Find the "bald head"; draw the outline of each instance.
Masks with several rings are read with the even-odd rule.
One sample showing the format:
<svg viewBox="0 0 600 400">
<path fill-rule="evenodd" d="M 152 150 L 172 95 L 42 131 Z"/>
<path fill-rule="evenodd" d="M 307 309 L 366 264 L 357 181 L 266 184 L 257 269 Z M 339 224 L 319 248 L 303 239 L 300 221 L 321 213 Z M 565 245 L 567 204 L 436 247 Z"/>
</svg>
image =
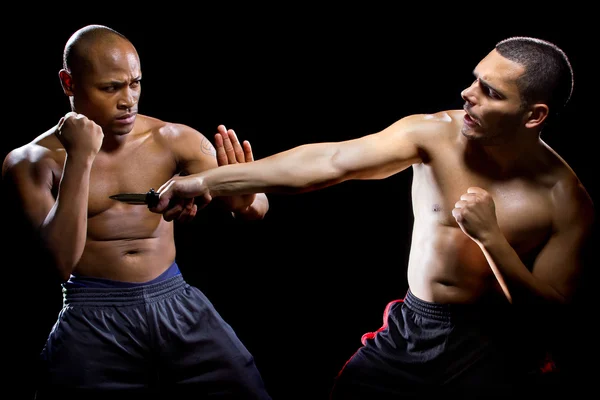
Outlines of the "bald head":
<svg viewBox="0 0 600 400">
<path fill-rule="evenodd" d="M 90 55 L 102 50 L 104 48 L 126 43 L 134 47 L 129 40 L 123 35 L 111 28 L 101 25 L 88 25 L 76 31 L 68 40 L 65 46 L 63 54 L 63 68 L 73 75 L 78 75 L 90 62 Z"/>
</svg>

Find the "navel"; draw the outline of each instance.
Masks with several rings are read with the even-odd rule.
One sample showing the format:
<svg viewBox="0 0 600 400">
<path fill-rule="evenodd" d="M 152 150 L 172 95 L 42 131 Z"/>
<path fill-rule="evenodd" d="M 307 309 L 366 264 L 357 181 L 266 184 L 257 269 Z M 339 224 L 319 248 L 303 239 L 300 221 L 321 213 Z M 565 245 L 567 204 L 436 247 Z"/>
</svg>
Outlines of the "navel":
<svg viewBox="0 0 600 400">
<path fill-rule="evenodd" d="M 432 208 L 433 213 L 434 212 L 438 212 L 442 211 L 442 209 L 441 205 L 437 204 L 434 204 Z"/>
</svg>

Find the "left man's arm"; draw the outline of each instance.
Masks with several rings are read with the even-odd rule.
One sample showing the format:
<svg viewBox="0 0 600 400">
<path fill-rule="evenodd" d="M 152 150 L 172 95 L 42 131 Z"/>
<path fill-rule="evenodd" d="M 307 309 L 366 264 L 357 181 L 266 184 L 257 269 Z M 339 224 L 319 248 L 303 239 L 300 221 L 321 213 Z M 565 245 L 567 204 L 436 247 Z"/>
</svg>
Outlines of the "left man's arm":
<svg viewBox="0 0 600 400">
<path fill-rule="evenodd" d="M 219 166 L 240 163 L 252 162 L 254 159 L 252 149 L 250 143 L 246 140 L 240 143 L 233 129 L 226 129 L 224 125 L 218 125 L 218 131 L 215 135 L 216 158 Z M 246 220 L 254 220 L 263 219 L 269 208 L 269 202 L 266 194 L 262 193 L 225 197 L 219 197 L 228 207 L 232 212 L 234 217 Z"/>
</svg>

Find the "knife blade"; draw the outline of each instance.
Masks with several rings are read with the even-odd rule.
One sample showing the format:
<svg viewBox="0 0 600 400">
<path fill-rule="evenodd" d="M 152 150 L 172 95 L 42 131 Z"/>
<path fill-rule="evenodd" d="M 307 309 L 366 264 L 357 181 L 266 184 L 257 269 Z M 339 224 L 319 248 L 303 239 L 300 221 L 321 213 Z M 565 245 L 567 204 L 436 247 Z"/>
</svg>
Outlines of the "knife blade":
<svg viewBox="0 0 600 400">
<path fill-rule="evenodd" d="M 158 204 L 159 200 L 159 195 L 152 187 L 148 192 L 144 193 L 121 193 L 109 196 L 109 198 L 122 202 L 129 204 L 136 205 L 147 205 L 149 208 L 154 207 Z"/>
</svg>

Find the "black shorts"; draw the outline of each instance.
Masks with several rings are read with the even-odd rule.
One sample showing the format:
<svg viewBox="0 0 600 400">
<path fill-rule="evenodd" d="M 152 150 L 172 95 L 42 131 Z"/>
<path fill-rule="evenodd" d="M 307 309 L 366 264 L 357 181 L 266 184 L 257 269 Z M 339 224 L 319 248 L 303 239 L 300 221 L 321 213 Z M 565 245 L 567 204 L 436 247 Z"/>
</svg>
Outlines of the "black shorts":
<svg viewBox="0 0 600 400">
<path fill-rule="evenodd" d="M 116 287 L 76 287 L 64 288 L 64 305 L 42 351 L 38 399 L 70 397 L 83 399 L 96 394 L 105 395 L 105 399 L 114 400 L 116 395 L 130 396 L 139 393 L 140 398 L 154 394 L 174 395 L 186 393 L 193 394 L 193 398 L 270 399 L 251 354 L 201 291 L 185 282 L 180 273 L 160 281 L 126 288 Z"/>
<path fill-rule="evenodd" d="M 332 399 L 432 398 L 442 395 L 456 394 L 486 398 L 495 398 L 527 383 L 527 378 L 536 373 L 536 366 L 541 365 L 541 351 L 528 348 L 526 339 L 520 342 L 519 335 L 520 327 L 510 323 L 509 305 L 493 304 L 471 305 L 445 305 L 426 302 L 417 298 L 409 291 L 404 299 L 391 302 L 386 307 L 383 326 L 377 331 L 363 336 L 363 345 L 347 362 L 337 377 L 331 395 Z"/>
</svg>

